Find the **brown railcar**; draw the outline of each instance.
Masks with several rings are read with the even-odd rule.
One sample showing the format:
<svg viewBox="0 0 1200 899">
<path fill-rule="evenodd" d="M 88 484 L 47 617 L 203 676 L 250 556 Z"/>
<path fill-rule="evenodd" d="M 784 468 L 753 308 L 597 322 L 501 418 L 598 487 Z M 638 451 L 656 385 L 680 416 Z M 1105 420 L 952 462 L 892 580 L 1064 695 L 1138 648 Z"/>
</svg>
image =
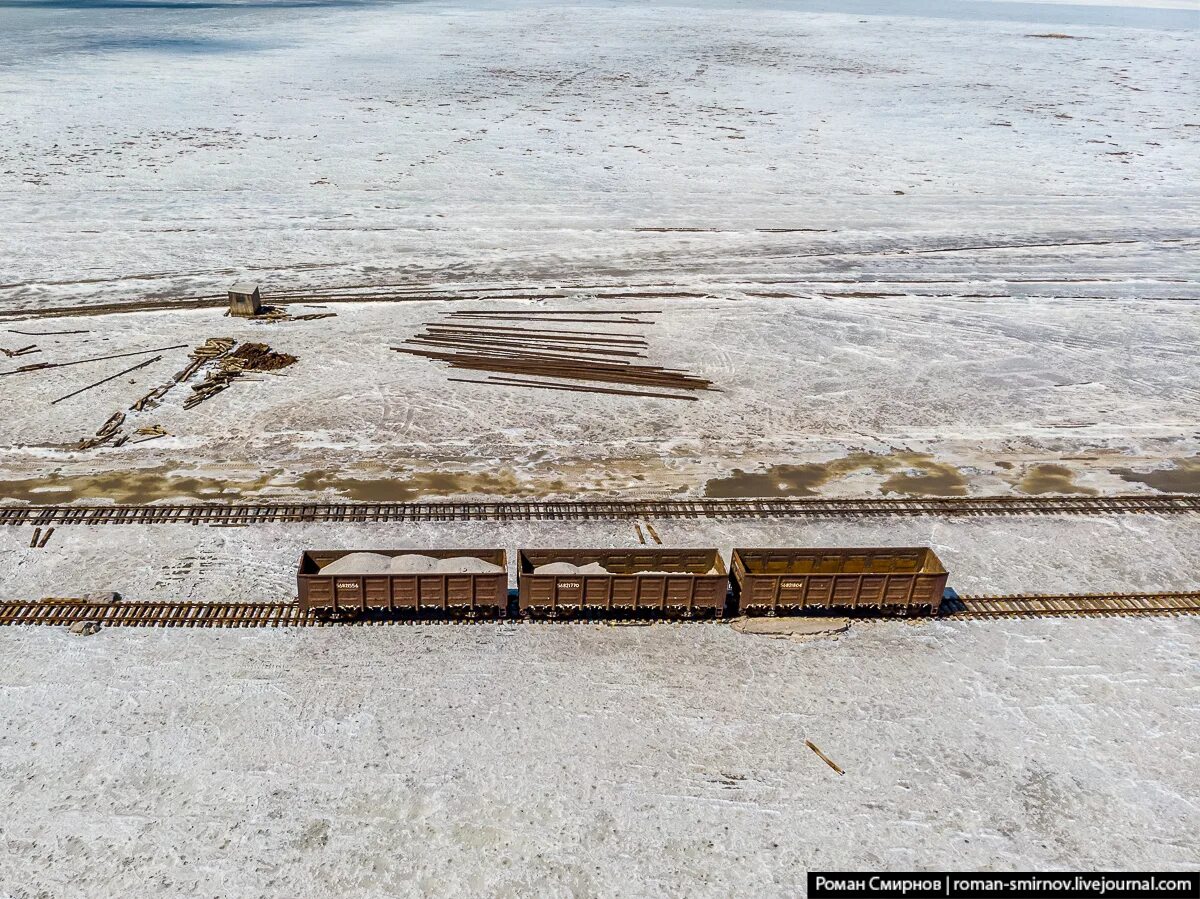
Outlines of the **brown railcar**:
<svg viewBox="0 0 1200 899">
<path fill-rule="evenodd" d="M 875 610 L 937 613 L 949 575 L 937 555 L 928 547 L 876 548 L 856 548 L 735 548 L 731 560 L 734 591 L 743 614 L 772 614 L 802 611 L 869 609 Z"/>
<path fill-rule="evenodd" d="M 639 549 L 529 549 L 518 552 L 519 606 L 521 614 L 536 617 L 568 617 L 574 615 L 648 613 L 664 617 L 724 617 L 729 575 L 717 549 Z M 567 562 L 579 566 L 597 562 L 608 570 L 609 574 L 534 574 L 534 568 L 554 562 Z"/>
<path fill-rule="evenodd" d="M 507 555 L 503 549 L 417 549 L 373 550 L 310 550 L 302 553 L 297 576 L 298 599 L 302 611 L 316 610 L 343 615 L 375 610 L 421 615 L 425 614 L 504 617 L 507 611 L 508 595 Z M 409 554 L 419 554 L 438 559 L 461 557 L 475 557 L 502 567 L 504 571 L 483 573 L 397 573 L 321 575 L 320 569 L 339 558 L 357 551 L 377 553 L 393 557 Z"/>
</svg>

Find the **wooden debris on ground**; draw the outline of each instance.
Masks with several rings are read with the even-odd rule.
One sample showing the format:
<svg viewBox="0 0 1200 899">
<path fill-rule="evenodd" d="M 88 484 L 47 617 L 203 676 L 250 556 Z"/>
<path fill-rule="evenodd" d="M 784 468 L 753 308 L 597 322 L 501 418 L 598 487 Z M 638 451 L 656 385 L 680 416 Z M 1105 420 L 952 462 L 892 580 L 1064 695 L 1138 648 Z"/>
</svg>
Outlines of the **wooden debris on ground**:
<svg viewBox="0 0 1200 899">
<path fill-rule="evenodd" d="M 170 390 L 173 385 L 169 384 L 167 385 L 162 385 L 153 389 L 130 406 L 130 411 L 140 412 L 154 407 L 158 405 L 164 395 Z"/>
<path fill-rule="evenodd" d="M 230 351 L 220 358 L 217 370 L 208 374 L 203 382 L 192 387 L 193 394 L 184 401 L 184 409 L 190 409 L 223 391 L 248 372 L 273 372 L 294 364 L 298 358 L 292 355 L 273 351 L 268 345 L 259 343 L 243 343 L 237 349 Z"/>
<path fill-rule="evenodd" d="M 810 740 L 805 739 L 805 745 L 827 764 L 833 770 L 839 775 L 844 775 L 845 771 L 830 758 Z"/>
<path fill-rule="evenodd" d="M 210 337 L 201 345 L 192 350 L 190 358 L 204 362 L 218 358 L 226 353 L 236 345 L 236 339 L 225 337 Z"/>
<path fill-rule="evenodd" d="M 9 358 L 13 358 L 41 352 L 35 343 L 27 346 L 11 350 L 0 346 L 0 352 Z"/>
<path fill-rule="evenodd" d="M 155 388 L 139 399 L 130 407 L 131 411 L 143 411 L 156 407 L 167 393 L 176 385 L 188 380 L 205 365 L 220 358 L 237 343 L 234 338 L 217 337 L 207 339 L 203 344 L 193 349 L 189 355 L 189 361 L 186 367 L 175 374 L 170 382 Z"/>
<path fill-rule="evenodd" d="M 184 400 L 183 409 L 189 410 L 227 388 L 236 376 L 232 373 L 220 371 L 209 373 L 204 381 L 199 384 L 192 386 L 193 393 Z"/>
<path fill-rule="evenodd" d="M 41 538 L 37 543 L 37 549 L 45 548 L 50 538 L 56 529 L 51 525 L 44 533 Z"/>
<path fill-rule="evenodd" d="M 595 317 L 614 313 L 572 310 L 524 312 L 502 310 L 490 312 L 451 312 L 394 350 L 445 364 L 452 368 L 486 373 L 483 380 L 452 378 L 448 380 L 474 384 L 696 401 L 688 392 L 717 390 L 709 380 L 684 371 L 634 361 L 646 358 L 647 342 L 642 335 L 625 332 L 613 333 L 542 326 L 545 321 L 591 324 L 653 323 L 629 318 L 609 319 Z M 638 314 L 653 315 L 658 311 L 640 310 Z M 487 318 L 504 324 L 484 324 Z"/>
<path fill-rule="evenodd" d="M 137 413 L 155 408 L 176 385 L 186 382 L 207 365 L 216 365 L 216 370 L 209 373 L 203 382 L 192 386 L 193 393 L 184 400 L 183 409 L 189 409 L 223 390 L 246 372 L 273 372 L 297 362 L 296 356 L 273 351 L 266 343 L 244 343 L 239 347 L 233 337 L 212 337 L 190 351 L 188 364 L 168 382 L 152 389 L 133 403 L 127 411 Z M 166 430 L 158 424 L 140 427 L 129 433 L 119 432 L 126 416 L 124 412 L 116 412 L 93 437 L 81 439 L 77 449 L 81 451 L 110 443 L 114 447 L 145 442 L 167 436 Z M 54 401 L 55 403 L 159 360 L 159 356 Z"/>
<path fill-rule="evenodd" d="M 312 321 L 332 317 L 336 317 L 337 313 L 330 312 L 320 313 L 310 313 L 295 315 L 289 313 L 286 306 L 264 306 L 258 314 L 246 317 L 251 321 L 269 323 L 291 321 Z"/>
<path fill-rule="evenodd" d="M 246 316 L 249 320 L 263 322 L 283 321 L 289 318 L 286 307 L 280 306 L 262 306 L 259 312 L 252 315 Z"/>
<path fill-rule="evenodd" d="M 268 345 L 259 343 L 244 343 L 236 349 L 230 352 L 222 362 L 222 367 L 228 370 L 266 372 L 275 371 L 290 366 L 298 360 L 292 355 L 273 351 Z"/>
<path fill-rule="evenodd" d="M 126 417 L 124 412 L 117 411 L 101 427 L 93 438 L 83 438 L 77 448 L 79 450 L 84 450 L 105 444 L 115 439 Z"/>
<path fill-rule="evenodd" d="M 130 441 L 133 443 L 141 443 L 167 436 L 169 435 L 163 426 L 157 425 L 144 426 L 137 428 L 134 432 L 134 436 L 141 438 Z"/>
<path fill-rule="evenodd" d="M 171 346 L 92 357 L 64 362 L 43 362 L 29 364 L 8 372 L 0 372 L 0 376 L 5 376 L 49 369 L 59 368 L 148 354 L 186 348 L 186 344 Z"/>
<path fill-rule="evenodd" d="M 25 336 L 55 336 L 72 335 L 90 333 L 90 330 L 76 330 L 52 332 L 35 332 L 13 329 L 6 329 L 8 333 L 18 334 Z"/>
<path fill-rule="evenodd" d="M 159 355 L 123 370 L 115 374 L 92 383 L 84 387 L 51 401 L 52 406 L 53 405 L 114 380 L 125 375 L 160 361 L 163 357 Z"/>
</svg>

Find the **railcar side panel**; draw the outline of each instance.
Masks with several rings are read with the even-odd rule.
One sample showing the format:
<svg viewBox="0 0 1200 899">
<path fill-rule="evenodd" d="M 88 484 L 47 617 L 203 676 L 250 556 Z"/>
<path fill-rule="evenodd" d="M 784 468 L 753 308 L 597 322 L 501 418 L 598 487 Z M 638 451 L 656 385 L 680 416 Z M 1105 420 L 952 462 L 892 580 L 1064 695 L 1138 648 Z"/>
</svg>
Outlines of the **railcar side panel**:
<svg viewBox="0 0 1200 899">
<path fill-rule="evenodd" d="M 810 610 L 862 609 L 938 612 L 948 575 L 936 553 L 926 547 L 899 548 L 738 548 L 733 551 L 731 567 L 735 593 L 742 612 L 749 614 L 771 614 Z"/>
</svg>

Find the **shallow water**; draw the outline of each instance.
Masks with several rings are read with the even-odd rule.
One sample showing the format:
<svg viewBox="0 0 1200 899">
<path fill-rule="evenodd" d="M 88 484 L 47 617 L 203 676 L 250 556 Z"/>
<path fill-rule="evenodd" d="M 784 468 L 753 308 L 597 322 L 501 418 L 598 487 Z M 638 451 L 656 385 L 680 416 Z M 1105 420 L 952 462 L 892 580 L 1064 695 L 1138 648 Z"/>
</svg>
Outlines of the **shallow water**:
<svg viewBox="0 0 1200 899">
<path fill-rule="evenodd" d="M 778 464 L 762 472 L 747 472 L 736 468 L 730 476 L 709 480 L 705 486 L 704 495 L 711 498 L 762 497 L 793 497 L 817 495 L 817 488 L 856 472 L 866 470 L 890 475 L 881 485 L 881 491 L 928 496 L 961 496 L 967 493 L 967 480 L 955 466 L 933 460 L 931 456 L 919 453 L 901 452 L 888 455 L 856 453 L 831 461 L 796 465 Z"/>
<path fill-rule="evenodd" d="M 75 475 L 0 481 L 0 498 L 40 505 L 71 503 L 83 500 L 103 499 L 122 504 L 144 504 L 174 499 L 229 500 L 275 499 L 287 495 L 331 492 L 355 502 L 406 502 L 428 497 L 451 497 L 469 495 L 534 498 L 568 491 L 562 480 L 520 482 L 512 472 L 398 472 L 395 477 L 353 477 L 336 471 L 314 470 L 295 477 L 278 468 L 255 478 L 241 479 L 170 472 L 165 469 L 107 471 Z"/>
<path fill-rule="evenodd" d="M 1094 495 L 1097 491 L 1074 484 L 1075 472 L 1066 466 L 1054 464 L 1038 464 L 1032 466 L 1025 471 L 1018 485 L 1018 489 L 1027 494 L 1081 494 Z"/>
<path fill-rule="evenodd" d="M 1200 493 L 1200 455 L 1191 459 L 1178 461 L 1173 467 L 1143 472 L 1139 472 L 1126 468 L 1113 470 L 1125 481 L 1145 484 L 1157 490 L 1170 493 Z"/>
</svg>

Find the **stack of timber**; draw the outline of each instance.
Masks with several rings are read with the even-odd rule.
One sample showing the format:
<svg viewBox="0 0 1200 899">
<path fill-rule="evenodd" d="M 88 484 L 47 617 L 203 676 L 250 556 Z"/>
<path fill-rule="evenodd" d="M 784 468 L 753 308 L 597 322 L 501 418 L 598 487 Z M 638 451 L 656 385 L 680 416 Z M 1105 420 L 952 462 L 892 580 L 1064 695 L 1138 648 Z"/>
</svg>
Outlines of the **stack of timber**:
<svg viewBox="0 0 1200 899">
<path fill-rule="evenodd" d="M 298 360 L 295 356 L 273 351 L 268 345 L 259 343 L 244 343 L 236 349 L 226 352 L 219 358 L 217 370 L 208 373 L 204 381 L 192 387 L 193 394 L 184 401 L 184 409 L 190 409 L 225 390 L 246 372 L 271 372 L 290 366 Z"/>
<path fill-rule="evenodd" d="M 494 310 L 462 310 L 446 313 L 446 317 L 465 321 L 474 320 L 491 320 L 589 323 L 594 324 L 653 324 L 651 320 L 642 319 L 637 316 L 649 316 L 661 314 L 662 310 L 637 309 L 633 310 L 540 310 L 496 309 Z"/>
<path fill-rule="evenodd" d="M 485 379 L 448 378 L 455 382 L 695 401 L 697 397 L 681 391 L 715 390 L 710 380 L 682 371 L 634 361 L 646 358 L 647 341 L 640 335 L 545 327 L 545 322 L 568 322 L 594 324 L 650 323 L 624 313 L 555 311 L 500 311 L 488 312 L 456 312 L 446 315 L 441 322 L 427 324 L 424 331 L 393 350 L 446 364 L 453 369 L 488 373 Z M 482 320 L 502 320 L 504 324 L 482 324 Z M 642 309 L 637 314 L 658 314 Z"/>
</svg>

